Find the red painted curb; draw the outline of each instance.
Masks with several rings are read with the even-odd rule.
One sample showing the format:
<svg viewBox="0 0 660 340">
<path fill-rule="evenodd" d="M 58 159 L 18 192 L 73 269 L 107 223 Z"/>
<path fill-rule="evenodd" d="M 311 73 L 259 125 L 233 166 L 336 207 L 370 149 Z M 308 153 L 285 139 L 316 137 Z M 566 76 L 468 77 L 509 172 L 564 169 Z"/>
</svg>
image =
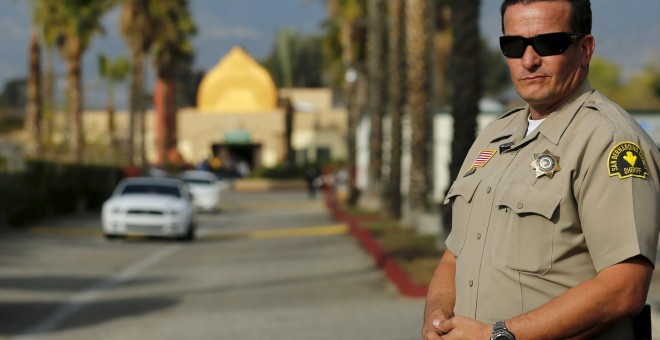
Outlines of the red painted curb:
<svg viewBox="0 0 660 340">
<path fill-rule="evenodd" d="M 396 286 L 400 294 L 410 297 L 426 297 L 428 287 L 414 283 L 410 278 L 407 272 L 400 266 L 396 260 L 390 257 L 378 243 L 376 239 L 370 231 L 360 226 L 360 222 L 364 222 L 364 220 L 347 214 L 339 208 L 337 203 L 330 194 L 326 194 L 325 197 L 326 206 L 334 218 L 347 223 L 351 234 L 355 236 L 371 256 L 375 263 L 379 268 L 383 268 L 387 278 Z M 374 220 L 374 218 L 368 218 L 365 220 Z"/>
</svg>

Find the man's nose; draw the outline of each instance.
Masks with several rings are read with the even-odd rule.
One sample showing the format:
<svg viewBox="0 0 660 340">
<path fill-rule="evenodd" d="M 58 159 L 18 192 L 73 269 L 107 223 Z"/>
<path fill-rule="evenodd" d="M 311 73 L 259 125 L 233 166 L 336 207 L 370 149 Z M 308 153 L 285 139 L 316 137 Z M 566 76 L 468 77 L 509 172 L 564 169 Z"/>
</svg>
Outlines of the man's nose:
<svg viewBox="0 0 660 340">
<path fill-rule="evenodd" d="M 532 45 L 528 45 L 525 50 L 521 61 L 524 68 L 528 69 L 532 69 L 538 67 L 541 63 L 542 58 L 536 51 L 533 47 Z"/>
</svg>

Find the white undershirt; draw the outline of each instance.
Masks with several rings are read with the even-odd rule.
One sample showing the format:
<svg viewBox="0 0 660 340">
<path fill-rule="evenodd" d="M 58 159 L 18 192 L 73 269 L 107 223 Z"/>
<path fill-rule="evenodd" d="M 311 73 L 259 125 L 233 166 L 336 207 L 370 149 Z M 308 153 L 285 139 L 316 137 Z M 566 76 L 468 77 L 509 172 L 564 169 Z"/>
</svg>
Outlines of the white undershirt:
<svg viewBox="0 0 660 340">
<path fill-rule="evenodd" d="M 528 127 L 526 132 L 525 137 L 527 136 L 539 126 L 546 119 L 532 120 L 529 116 L 528 119 Z"/>
</svg>

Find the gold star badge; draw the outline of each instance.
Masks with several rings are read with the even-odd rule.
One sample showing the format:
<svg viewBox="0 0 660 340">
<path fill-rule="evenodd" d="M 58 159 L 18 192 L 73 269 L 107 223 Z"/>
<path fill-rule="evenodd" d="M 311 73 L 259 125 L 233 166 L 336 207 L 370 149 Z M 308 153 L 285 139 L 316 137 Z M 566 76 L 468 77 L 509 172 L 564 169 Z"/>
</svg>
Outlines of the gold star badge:
<svg viewBox="0 0 660 340">
<path fill-rule="evenodd" d="M 553 155 L 547 150 L 542 153 L 534 153 L 535 160 L 531 162 L 530 166 L 534 169 L 536 177 L 539 178 L 545 175 L 551 179 L 556 171 L 557 172 L 561 170 L 559 163 L 560 157 Z"/>
</svg>

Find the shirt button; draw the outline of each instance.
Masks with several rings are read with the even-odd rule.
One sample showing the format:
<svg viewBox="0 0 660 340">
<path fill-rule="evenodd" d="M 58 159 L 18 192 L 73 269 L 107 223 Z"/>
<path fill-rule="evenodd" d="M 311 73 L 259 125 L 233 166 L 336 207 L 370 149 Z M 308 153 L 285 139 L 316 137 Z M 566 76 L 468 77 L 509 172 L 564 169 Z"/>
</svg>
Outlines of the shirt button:
<svg viewBox="0 0 660 340">
<path fill-rule="evenodd" d="M 490 193 L 491 191 L 491 187 L 490 186 L 486 188 L 486 193 Z"/>
<path fill-rule="evenodd" d="M 522 207 L 523 209 L 523 203 L 522 202 L 518 202 L 517 204 L 517 208 L 521 209 Z"/>
<path fill-rule="evenodd" d="M 482 235 L 480 234 L 482 233 L 478 233 L 476 236 L 477 240 L 480 240 Z"/>
<path fill-rule="evenodd" d="M 469 287 L 473 287 L 473 280 L 470 280 L 469 283 Z"/>
</svg>

